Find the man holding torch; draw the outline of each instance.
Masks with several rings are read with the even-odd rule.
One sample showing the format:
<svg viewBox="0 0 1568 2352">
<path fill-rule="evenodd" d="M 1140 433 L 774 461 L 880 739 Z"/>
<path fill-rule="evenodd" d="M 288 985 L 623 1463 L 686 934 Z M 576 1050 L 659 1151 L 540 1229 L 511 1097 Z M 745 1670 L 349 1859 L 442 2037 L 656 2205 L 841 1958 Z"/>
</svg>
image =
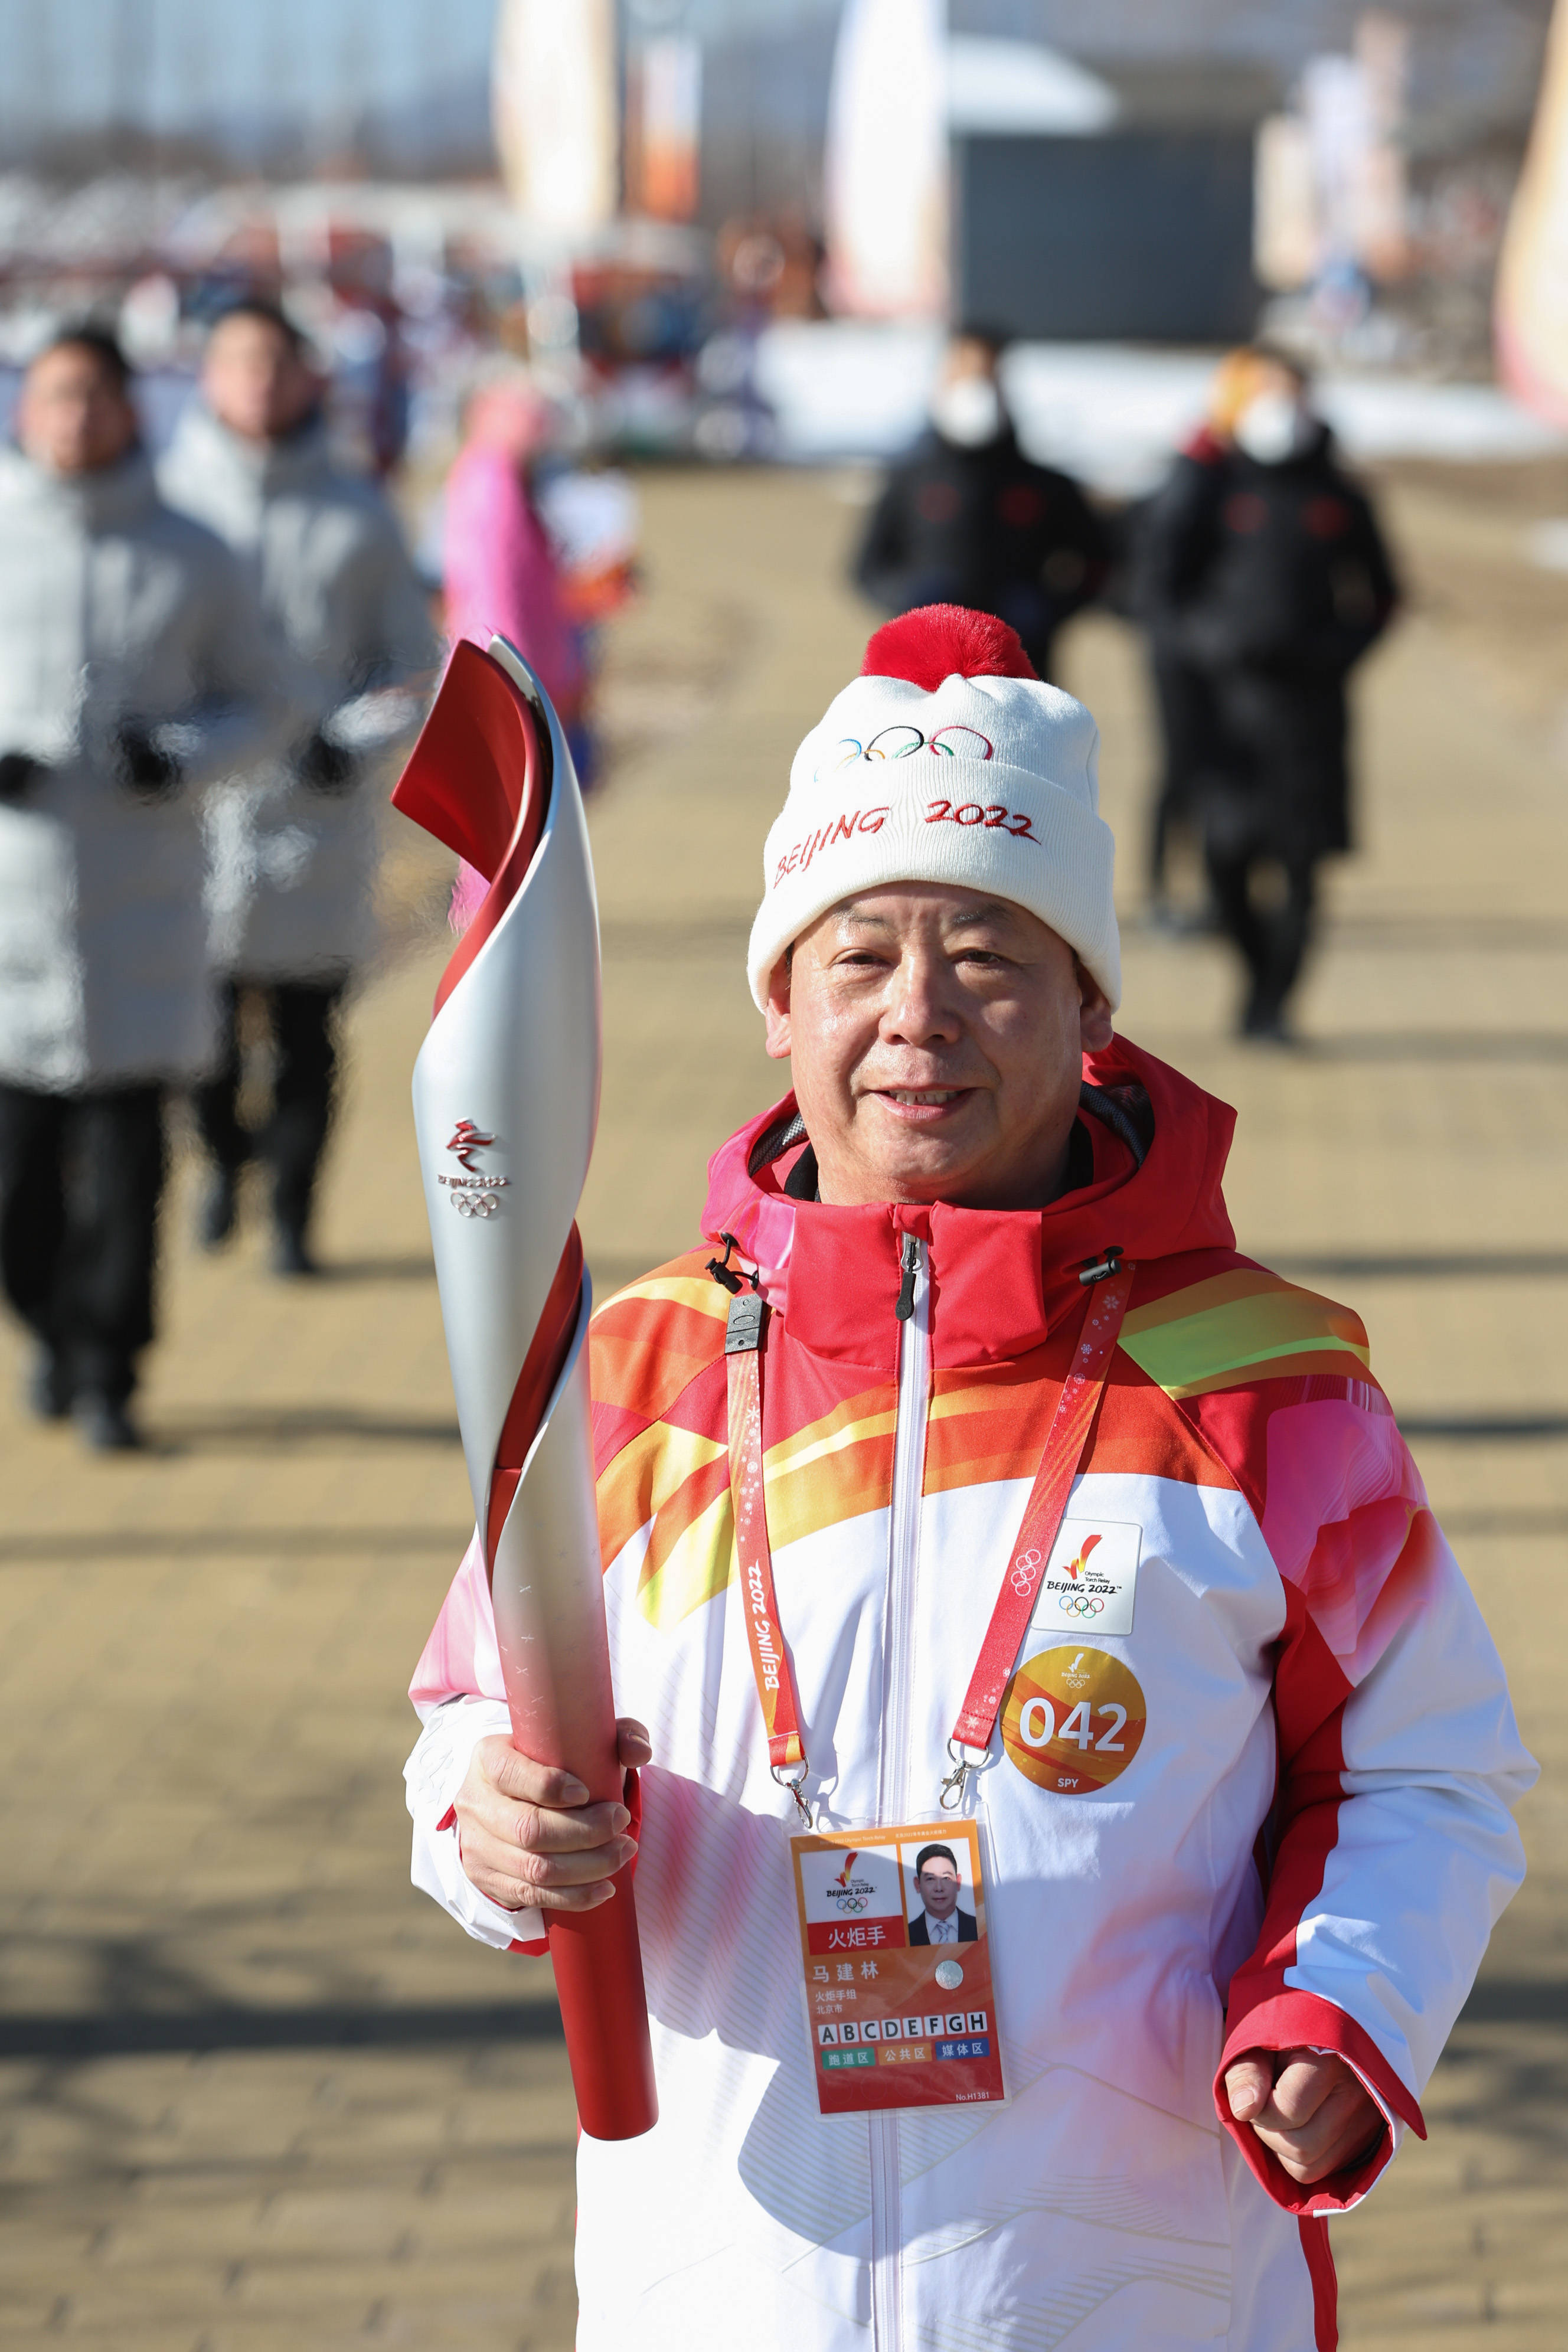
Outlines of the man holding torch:
<svg viewBox="0 0 1568 2352">
<path fill-rule="evenodd" d="M 549 1923 L 622 1901 L 633 1856 L 660 2117 L 642 2137 L 580 2142 L 578 2265 L 583 2352 L 1046 2347 L 1307 2352 L 1338 2341 L 1326 2217 L 1355 2207 L 1391 2162 L 1524 1862 L 1509 1808 L 1531 1780 L 1498 1659 L 1370 1367 L 1360 1319 L 1239 1255 L 1220 1187 L 1234 1115 L 1113 1030 L 1120 980 L 1110 837 L 1097 811 L 1095 723 L 987 616 L 935 606 L 889 624 L 799 752 L 767 853 L 748 977 L 792 1090 L 714 1156 L 702 1245 L 608 1301 L 593 1326 L 592 1387 L 601 1550 L 625 1801 L 519 1750 L 479 1542 L 456 1580 L 414 1685 L 426 1727 L 407 1769 L 416 1879 L 481 1941 L 539 1951 Z M 920 1864 L 948 1854 L 974 1937 L 913 1940 Z"/>
</svg>

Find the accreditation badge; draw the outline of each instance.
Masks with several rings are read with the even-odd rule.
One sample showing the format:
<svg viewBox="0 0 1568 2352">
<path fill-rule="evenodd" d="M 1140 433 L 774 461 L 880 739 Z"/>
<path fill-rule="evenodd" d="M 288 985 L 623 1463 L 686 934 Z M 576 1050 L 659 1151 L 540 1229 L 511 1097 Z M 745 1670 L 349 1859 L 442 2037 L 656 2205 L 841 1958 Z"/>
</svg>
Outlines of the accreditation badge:
<svg viewBox="0 0 1568 2352">
<path fill-rule="evenodd" d="M 814 2076 L 823 2115 L 1001 2100 L 1005 2096 L 989 1949 L 980 1841 L 976 1822 L 943 1818 L 941 1822 L 795 1835 L 791 1838 Z"/>
</svg>

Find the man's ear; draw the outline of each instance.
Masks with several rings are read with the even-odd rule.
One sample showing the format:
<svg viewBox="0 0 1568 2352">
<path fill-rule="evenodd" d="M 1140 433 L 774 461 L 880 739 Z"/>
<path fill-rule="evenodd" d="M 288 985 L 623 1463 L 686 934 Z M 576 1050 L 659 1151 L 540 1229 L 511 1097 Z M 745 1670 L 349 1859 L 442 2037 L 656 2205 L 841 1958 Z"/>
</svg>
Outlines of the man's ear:
<svg viewBox="0 0 1568 2352">
<path fill-rule="evenodd" d="M 1082 1053 L 1090 1054 L 1104 1050 L 1111 1044 L 1113 1036 L 1113 1015 L 1105 993 L 1088 969 L 1079 961 L 1077 966 L 1080 997 L 1080 1042 Z"/>
<path fill-rule="evenodd" d="M 765 1051 L 773 1059 L 788 1059 L 792 1052 L 791 996 L 791 956 L 786 954 L 775 966 L 770 979 L 764 1012 L 765 1032 Z"/>
</svg>

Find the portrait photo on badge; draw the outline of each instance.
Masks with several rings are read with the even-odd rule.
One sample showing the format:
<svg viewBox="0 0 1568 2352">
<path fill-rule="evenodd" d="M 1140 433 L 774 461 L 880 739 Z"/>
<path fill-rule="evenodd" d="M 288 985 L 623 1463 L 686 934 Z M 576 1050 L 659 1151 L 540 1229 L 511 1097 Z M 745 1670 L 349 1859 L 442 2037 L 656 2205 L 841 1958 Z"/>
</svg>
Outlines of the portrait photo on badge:
<svg viewBox="0 0 1568 2352">
<path fill-rule="evenodd" d="M 970 1879 L 968 1838 L 961 1834 L 950 1840 L 922 1842 L 919 1846 L 900 1845 L 910 1943 L 913 1946 L 975 1941 L 978 1935 L 977 1903 Z"/>
</svg>

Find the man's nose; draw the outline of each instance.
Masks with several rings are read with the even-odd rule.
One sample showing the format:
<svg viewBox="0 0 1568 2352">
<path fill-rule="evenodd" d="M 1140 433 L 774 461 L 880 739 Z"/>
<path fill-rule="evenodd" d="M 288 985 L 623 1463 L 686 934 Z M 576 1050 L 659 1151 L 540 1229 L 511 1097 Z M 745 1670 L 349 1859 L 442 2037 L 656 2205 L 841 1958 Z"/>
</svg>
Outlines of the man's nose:
<svg viewBox="0 0 1568 2352">
<path fill-rule="evenodd" d="M 905 949 L 893 977 L 881 1024 L 884 1037 L 914 1045 L 950 1042 L 957 1037 L 961 1025 L 946 959 L 919 948 Z"/>
</svg>

